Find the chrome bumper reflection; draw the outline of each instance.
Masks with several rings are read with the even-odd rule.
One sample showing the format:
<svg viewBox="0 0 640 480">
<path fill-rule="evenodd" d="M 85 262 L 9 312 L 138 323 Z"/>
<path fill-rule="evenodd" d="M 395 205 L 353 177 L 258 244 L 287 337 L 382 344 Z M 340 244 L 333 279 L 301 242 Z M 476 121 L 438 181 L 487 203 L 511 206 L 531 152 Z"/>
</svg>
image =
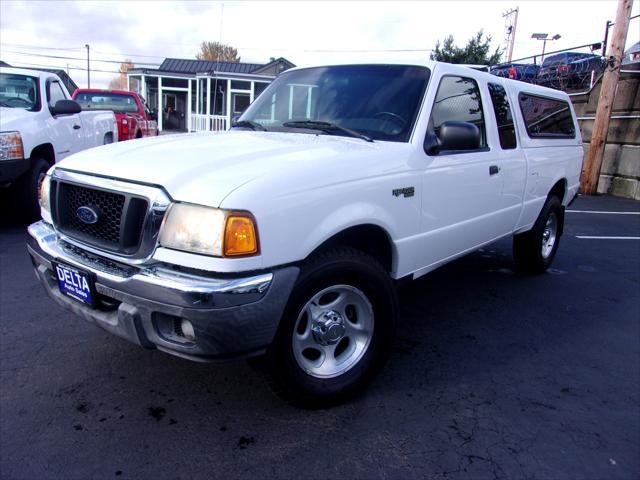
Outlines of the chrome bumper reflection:
<svg viewBox="0 0 640 480">
<path fill-rule="evenodd" d="M 92 272 L 96 278 L 96 289 L 98 293 L 123 301 L 125 296 L 133 296 L 186 308 L 200 308 L 204 309 L 225 308 L 255 302 L 263 298 L 273 279 L 273 273 L 265 273 L 238 278 L 213 278 L 188 274 L 172 270 L 159 264 L 145 267 L 120 264 L 114 261 L 91 254 L 61 240 L 51 226 L 43 221 L 28 226 L 29 236 L 28 249 L 35 262 L 51 269 L 51 261 L 62 262 Z"/>
</svg>

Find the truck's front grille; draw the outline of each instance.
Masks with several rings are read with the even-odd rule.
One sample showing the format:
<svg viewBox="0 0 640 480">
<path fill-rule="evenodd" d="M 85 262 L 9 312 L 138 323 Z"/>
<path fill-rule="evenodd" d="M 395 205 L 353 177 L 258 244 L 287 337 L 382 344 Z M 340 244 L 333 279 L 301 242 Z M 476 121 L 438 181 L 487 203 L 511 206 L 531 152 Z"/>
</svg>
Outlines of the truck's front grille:
<svg viewBox="0 0 640 480">
<path fill-rule="evenodd" d="M 103 249 L 119 253 L 130 254 L 134 253 L 140 244 L 143 224 L 148 208 L 148 203 L 146 199 L 128 194 L 87 187 L 67 182 L 54 180 L 51 191 L 52 197 L 52 216 L 57 228 L 63 233 L 71 237 Z M 91 223 L 94 219 L 90 217 L 89 222 L 84 221 L 78 213 L 81 207 L 88 207 L 97 217 L 96 223 Z"/>
<path fill-rule="evenodd" d="M 64 211 L 69 214 L 65 217 L 67 229 L 112 244 L 116 249 L 120 240 L 120 232 L 123 209 L 125 201 L 124 195 L 82 187 L 65 183 L 61 191 L 63 205 L 65 205 Z M 99 221 L 94 224 L 88 224 L 81 221 L 76 214 L 77 210 L 85 205 L 92 208 L 99 213 Z"/>
</svg>

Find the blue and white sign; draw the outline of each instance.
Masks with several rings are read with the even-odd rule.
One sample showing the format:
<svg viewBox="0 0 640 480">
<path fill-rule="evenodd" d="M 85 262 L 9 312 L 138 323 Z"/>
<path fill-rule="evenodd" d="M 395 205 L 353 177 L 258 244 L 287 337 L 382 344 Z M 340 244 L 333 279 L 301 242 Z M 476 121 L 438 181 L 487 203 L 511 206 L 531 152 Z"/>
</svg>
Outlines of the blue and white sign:
<svg viewBox="0 0 640 480">
<path fill-rule="evenodd" d="M 92 305 L 92 295 L 91 280 L 88 273 L 76 269 L 65 265 L 56 264 L 55 269 L 58 280 L 60 291 L 65 294 L 75 299 L 87 304 Z"/>
</svg>

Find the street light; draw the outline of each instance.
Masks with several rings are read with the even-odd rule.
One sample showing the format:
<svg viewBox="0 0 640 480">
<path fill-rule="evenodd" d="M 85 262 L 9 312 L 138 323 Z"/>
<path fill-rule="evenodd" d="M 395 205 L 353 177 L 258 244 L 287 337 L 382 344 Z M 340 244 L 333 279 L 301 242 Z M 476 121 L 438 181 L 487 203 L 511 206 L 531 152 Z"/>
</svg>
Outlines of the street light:
<svg viewBox="0 0 640 480">
<path fill-rule="evenodd" d="M 545 61 L 544 60 L 544 57 L 546 45 L 546 41 L 549 40 L 553 40 L 553 41 L 557 40 L 561 38 L 561 34 L 555 34 L 553 37 L 549 38 L 549 34 L 547 33 L 535 33 L 531 35 L 531 39 L 541 40 L 543 41 L 543 45 L 541 58 L 541 62 Z"/>
</svg>

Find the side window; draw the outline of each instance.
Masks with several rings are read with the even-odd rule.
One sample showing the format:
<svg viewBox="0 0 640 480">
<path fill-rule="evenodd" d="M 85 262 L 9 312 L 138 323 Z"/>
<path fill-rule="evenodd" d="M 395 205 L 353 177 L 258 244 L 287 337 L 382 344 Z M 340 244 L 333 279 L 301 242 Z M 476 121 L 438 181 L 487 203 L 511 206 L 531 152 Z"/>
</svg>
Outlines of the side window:
<svg viewBox="0 0 640 480">
<path fill-rule="evenodd" d="M 441 79 L 431 114 L 430 128 L 437 136 L 443 123 L 449 121 L 456 121 L 469 122 L 475 124 L 479 129 L 481 133 L 481 149 L 486 148 L 486 132 L 480 92 L 476 81 L 470 78 L 454 76 L 446 76 Z"/>
<path fill-rule="evenodd" d="M 515 128 L 511 109 L 505 89 L 500 85 L 489 82 L 488 86 L 498 129 L 500 145 L 502 149 L 513 149 L 517 147 Z"/>
<path fill-rule="evenodd" d="M 529 137 L 534 138 L 544 137 L 561 138 L 575 138 L 575 132 L 574 124 L 570 108 L 567 102 L 560 100 L 520 93 L 519 102 L 522 113 Z"/>
<path fill-rule="evenodd" d="M 55 106 L 57 101 L 67 99 L 58 81 L 54 81 L 49 83 L 48 90 L 48 103 L 51 107 Z"/>
</svg>

